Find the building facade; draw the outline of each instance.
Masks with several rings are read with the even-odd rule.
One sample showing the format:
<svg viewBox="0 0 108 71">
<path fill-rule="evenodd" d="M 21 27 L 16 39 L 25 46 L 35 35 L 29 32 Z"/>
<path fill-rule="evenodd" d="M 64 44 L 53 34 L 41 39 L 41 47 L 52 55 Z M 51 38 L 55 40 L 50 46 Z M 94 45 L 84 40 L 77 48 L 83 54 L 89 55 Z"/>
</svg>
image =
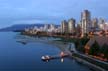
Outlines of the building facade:
<svg viewBox="0 0 108 71">
<path fill-rule="evenodd" d="M 105 24 L 105 20 L 102 18 L 100 18 L 99 21 L 99 28 L 100 30 L 104 30 Z"/>
<path fill-rule="evenodd" d="M 44 31 L 47 32 L 48 32 L 49 26 L 50 25 L 46 24 L 44 26 Z"/>
<path fill-rule="evenodd" d="M 98 28 L 98 19 L 96 18 L 95 17 L 92 21 L 92 28 Z"/>
<path fill-rule="evenodd" d="M 68 33 L 74 33 L 75 31 L 75 22 L 76 24 L 75 18 L 74 20 L 73 18 L 69 20 L 68 23 Z"/>
<path fill-rule="evenodd" d="M 63 22 L 62 20 L 61 27 L 61 33 L 68 33 L 68 24 L 66 20 L 64 20 Z"/>
<path fill-rule="evenodd" d="M 91 23 L 91 15 L 89 11 L 87 10 L 83 10 L 85 11 L 81 13 L 81 19 L 82 31 L 82 36 L 84 36 L 84 34 L 89 33 L 90 30 L 92 26 Z"/>
</svg>

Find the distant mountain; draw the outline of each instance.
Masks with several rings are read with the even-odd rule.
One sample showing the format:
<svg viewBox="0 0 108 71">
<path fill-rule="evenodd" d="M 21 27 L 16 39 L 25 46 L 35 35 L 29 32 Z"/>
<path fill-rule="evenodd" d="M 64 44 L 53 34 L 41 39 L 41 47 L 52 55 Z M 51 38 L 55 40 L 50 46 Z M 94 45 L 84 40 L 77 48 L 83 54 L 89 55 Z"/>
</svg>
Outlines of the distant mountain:
<svg viewBox="0 0 108 71">
<path fill-rule="evenodd" d="M 45 25 L 43 24 L 15 24 L 17 25 L 13 25 L 9 27 L 1 28 L 0 31 L 24 31 L 25 28 L 31 28 L 35 26 L 39 27 L 43 27 Z M 59 25 L 56 25 L 57 28 Z"/>
</svg>

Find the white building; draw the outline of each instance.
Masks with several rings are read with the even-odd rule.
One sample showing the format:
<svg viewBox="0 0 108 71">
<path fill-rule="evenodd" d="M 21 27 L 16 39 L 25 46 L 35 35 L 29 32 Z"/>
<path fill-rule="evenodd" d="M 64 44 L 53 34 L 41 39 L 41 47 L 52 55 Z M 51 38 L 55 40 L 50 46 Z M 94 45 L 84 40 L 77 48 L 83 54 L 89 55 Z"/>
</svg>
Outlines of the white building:
<svg viewBox="0 0 108 71">
<path fill-rule="evenodd" d="M 91 21 L 91 15 L 89 11 L 87 10 L 83 10 L 85 11 L 81 13 L 81 24 L 82 28 L 81 26 L 82 32 L 82 36 L 85 36 L 83 35 L 89 33 L 89 32 L 92 26 Z"/>
<path fill-rule="evenodd" d="M 75 18 L 74 20 L 73 18 L 69 20 L 68 23 L 68 33 L 74 33 L 75 31 Z"/>
<path fill-rule="evenodd" d="M 46 24 L 44 26 L 44 31 L 48 32 L 49 26 L 50 25 Z"/>
<path fill-rule="evenodd" d="M 99 24 L 99 26 L 100 30 L 108 30 L 108 23 L 107 22 L 103 24 Z"/>
<path fill-rule="evenodd" d="M 66 20 L 64 20 L 63 22 L 62 20 L 61 27 L 61 33 L 68 33 L 68 24 Z"/>
</svg>

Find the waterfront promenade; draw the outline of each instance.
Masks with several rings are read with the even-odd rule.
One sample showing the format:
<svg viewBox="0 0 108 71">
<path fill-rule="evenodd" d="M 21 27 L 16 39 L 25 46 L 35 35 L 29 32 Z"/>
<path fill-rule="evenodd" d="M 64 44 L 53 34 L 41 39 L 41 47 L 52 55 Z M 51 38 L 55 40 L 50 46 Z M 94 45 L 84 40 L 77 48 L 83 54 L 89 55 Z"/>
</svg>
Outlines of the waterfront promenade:
<svg viewBox="0 0 108 71">
<path fill-rule="evenodd" d="M 95 59 L 91 57 L 84 54 L 82 54 L 78 52 L 73 53 L 73 52 L 70 51 L 68 46 L 69 46 L 68 42 L 67 44 L 62 43 L 64 42 L 53 41 L 48 43 L 52 44 L 50 45 L 55 45 L 63 51 L 67 52 L 70 56 L 71 57 L 75 59 L 79 62 L 85 65 L 86 65 L 92 69 L 92 68 L 97 71 L 107 71 L 108 70 L 107 66 L 108 68 L 108 63 L 106 62 L 101 61 L 97 59 Z M 99 63 L 98 65 L 96 64 Z M 73 48 L 74 48 L 74 47 L 73 46 Z M 96 63 L 95 64 L 95 62 L 96 62 Z"/>
<path fill-rule="evenodd" d="M 41 38 L 42 39 L 38 38 L 40 39 L 36 38 L 35 39 L 33 37 L 29 37 L 30 38 L 28 39 L 32 39 L 34 40 L 30 40 L 28 41 L 27 39 L 25 40 L 23 38 L 23 41 L 25 41 L 28 43 L 32 41 L 33 42 L 39 42 L 47 44 L 58 47 L 61 51 L 68 53 L 69 56 L 73 58 L 77 61 L 84 64 L 92 69 L 92 68 L 97 71 L 108 71 L 104 69 L 107 69 L 107 67 L 105 65 L 108 65 L 107 63 L 93 58 L 83 54 L 76 52 L 74 52 L 74 53 L 69 50 L 69 43 L 58 41 L 54 39 L 51 39 Z M 101 64 L 102 62 L 103 66 L 105 66 L 105 67 L 106 68 L 102 67 L 102 65 L 98 65 L 94 63 L 97 62 Z M 74 48 L 76 47 L 71 47 Z M 91 63 L 91 61 L 92 61 L 92 62 Z M 27 36 L 26 39 L 27 37 L 28 38 Z"/>
</svg>

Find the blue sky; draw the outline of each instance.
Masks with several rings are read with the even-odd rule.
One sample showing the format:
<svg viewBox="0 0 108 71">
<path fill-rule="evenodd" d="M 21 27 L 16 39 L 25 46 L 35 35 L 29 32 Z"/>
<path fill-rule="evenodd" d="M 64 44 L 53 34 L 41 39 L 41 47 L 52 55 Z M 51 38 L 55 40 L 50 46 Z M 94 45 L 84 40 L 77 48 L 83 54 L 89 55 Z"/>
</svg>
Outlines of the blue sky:
<svg viewBox="0 0 108 71">
<path fill-rule="evenodd" d="M 83 10 L 87 9 L 91 11 L 92 15 L 92 17 L 100 17 L 98 18 L 102 17 L 106 19 L 107 21 L 108 17 L 108 0 L 0 0 L 0 28 L 3 27 L 9 26 L 9 25 L 25 23 L 31 24 L 36 23 L 51 23 L 60 24 L 60 23 L 62 20 L 72 18 L 72 17 L 76 19 L 77 21 L 77 23 L 80 19 L 80 15 Z"/>
</svg>

